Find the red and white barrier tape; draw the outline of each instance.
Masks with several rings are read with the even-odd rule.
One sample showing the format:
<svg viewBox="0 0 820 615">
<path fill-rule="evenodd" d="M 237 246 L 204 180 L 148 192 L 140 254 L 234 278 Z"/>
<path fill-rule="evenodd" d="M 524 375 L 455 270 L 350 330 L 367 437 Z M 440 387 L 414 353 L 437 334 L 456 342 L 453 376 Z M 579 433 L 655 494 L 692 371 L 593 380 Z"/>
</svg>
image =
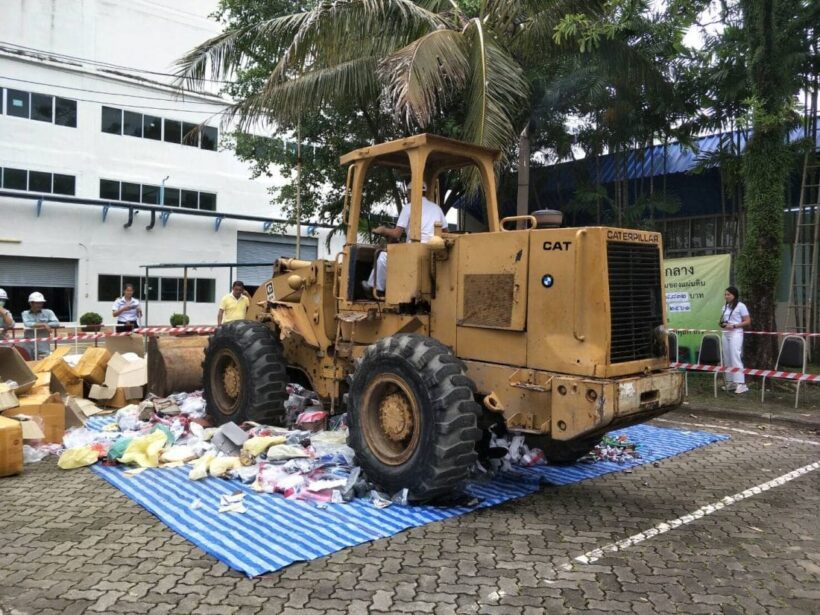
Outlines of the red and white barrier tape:
<svg viewBox="0 0 820 615">
<path fill-rule="evenodd" d="M 99 339 L 103 338 L 125 336 L 136 334 L 140 334 L 151 335 L 159 333 L 179 334 L 180 333 L 194 333 L 203 334 L 215 332 L 216 327 L 210 326 L 203 326 L 201 327 L 140 327 L 127 332 L 115 332 L 85 333 L 63 336 L 30 338 L 0 339 L 0 345 L 16 345 L 24 343 L 45 342 L 68 342 Z"/>
<path fill-rule="evenodd" d="M 744 330 L 744 335 L 764 335 L 785 336 L 816 337 L 820 337 L 820 333 L 782 332 Z M 669 330 L 674 333 L 683 334 L 717 333 L 723 333 L 723 329 L 714 330 L 706 329 L 680 329 L 674 328 Z"/>
<path fill-rule="evenodd" d="M 820 382 L 820 374 L 808 374 L 796 372 L 788 372 L 771 370 L 753 369 L 733 367 L 726 367 L 713 365 L 693 364 L 677 362 L 671 362 L 669 367 L 698 371 L 728 373 L 741 373 L 753 376 L 764 376 L 768 378 L 774 378 L 808 382 Z"/>
</svg>

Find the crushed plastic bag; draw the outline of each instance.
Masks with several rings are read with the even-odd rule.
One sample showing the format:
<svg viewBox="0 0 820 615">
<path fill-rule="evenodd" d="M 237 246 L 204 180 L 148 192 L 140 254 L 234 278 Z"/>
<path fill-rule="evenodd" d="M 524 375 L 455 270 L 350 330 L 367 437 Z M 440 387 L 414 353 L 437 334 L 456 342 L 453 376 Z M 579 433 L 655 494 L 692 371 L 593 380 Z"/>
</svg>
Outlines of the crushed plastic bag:
<svg viewBox="0 0 820 615">
<path fill-rule="evenodd" d="M 105 441 L 111 441 L 120 437 L 119 434 L 114 434 L 94 431 L 84 428 L 76 428 L 68 431 L 64 434 L 63 441 L 63 446 L 67 449 L 76 448 L 96 442 Z"/>
<path fill-rule="evenodd" d="M 298 445 L 281 444 L 272 446 L 268 449 L 267 456 L 267 460 L 280 460 L 296 458 L 302 458 L 309 457 L 309 453 L 302 447 Z"/>
<path fill-rule="evenodd" d="M 111 459 L 118 460 L 122 457 L 131 442 L 133 438 L 125 437 L 121 437 L 113 443 L 111 447 L 109 448 L 107 456 Z"/>
<path fill-rule="evenodd" d="M 166 433 L 161 430 L 155 430 L 149 434 L 137 437 L 132 440 L 121 457 L 120 461 L 125 464 L 134 463 L 141 467 L 158 467 L 160 453 L 167 443 Z"/>
<path fill-rule="evenodd" d="M 93 449 L 91 445 L 87 445 L 65 450 L 61 455 L 58 461 L 58 466 L 62 469 L 74 469 L 90 465 L 96 463 L 99 457 L 98 452 Z"/>
<path fill-rule="evenodd" d="M 283 436 L 257 436 L 251 438 L 244 442 L 242 449 L 248 452 L 254 456 L 260 455 L 272 446 L 286 443 L 286 438 Z"/>
<path fill-rule="evenodd" d="M 232 470 L 236 470 L 243 467 L 238 456 L 232 456 L 228 457 L 217 457 L 210 462 L 209 467 L 209 472 L 212 477 L 222 477 Z"/>
<path fill-rule="evenodd" d="M 160 462 L 165 463 L 172 463 L 179 462 L 186 463 L 198 458 L 199 456 L 198 452 L 191 446 L 183 445 L 176 445 L 168 448 L 163 451 L 160 457 Z"/>
<path fill-rule="evenodd" d="M 204 399 L 200 396 L 188 395 L 185 399 L 178 403 L 181 413 L 192 418 L 204 418 L 206 415 L 206 404 Z"/>
<path fill-rule="evenodd" d="M 117 424 L 121 431 L 138 431 L 142 426 L 139 418 L 140 412 L 139 406 L 132 404 L 133 405 L 126 406 L 117 411 L 116 416 L 115 414 Z"/>
<path fill-rule="evenodd" d="M 25 444 L 23 446 L 23 460 L 24 464 L 37 463 L 47 456 L 48 456 L 49 452 L 38 447 L 35 447 Z"/>
<path fill-rule="evenodd" d="M 353 465 L 355 457 L 355 453 L 352 448 L 344 444 L 340 444 L 318 441 L 313 437 L 312 444 L 316 456 L 320 463 L 326 464 L 349 465 Z"/>
<path fill-rule="evenodd" d="M 199 480 L 205 478 L 208 474 L 208 468 L 210 463 L 215 457 L 214 453 L 209 452 L 205 454 L 196 461 L 188 476 L 189 480 Z"/>
</svg>

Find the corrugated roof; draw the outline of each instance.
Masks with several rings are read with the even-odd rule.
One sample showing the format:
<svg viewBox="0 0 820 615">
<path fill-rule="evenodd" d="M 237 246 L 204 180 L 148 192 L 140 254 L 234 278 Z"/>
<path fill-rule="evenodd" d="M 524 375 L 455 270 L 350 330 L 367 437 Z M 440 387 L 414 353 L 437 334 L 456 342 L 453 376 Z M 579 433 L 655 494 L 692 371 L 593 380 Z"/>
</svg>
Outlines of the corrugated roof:
<svg viewBox="0 0 820 615">
<path fill-rule="evenodd" d="M 719 151 L 721 142 L 728 144 L 730 140 L 736 144 L 739 140 L 741 153 L 745 151 L 747 142 L 744 132 L 732 131 L 696 138 L 691 148 L 676 142 L 666 145 L 666 157 L 664 157 L 664 146 L 660 145 L 629 151 L 626 163 L 628 179 L 687 172 L 693 169 L 701 159 Z M 599 157 L 600 183 L 610 183 L 624 178 L 622 158 L 618 159 L 613 153 Z M 805 131 L 801 127 L 788 133 L 790 142 L 802 139 Z M 570 162 L 553 165 L 554 169 L 560 173 L 564 169 L 578 163 Z M 590 165 L 590 176 L 595 177 L 594 158 L 583 159 Z M 816 146 L 820 146 L 820 134 L 818 134 Z"/>
</svg>

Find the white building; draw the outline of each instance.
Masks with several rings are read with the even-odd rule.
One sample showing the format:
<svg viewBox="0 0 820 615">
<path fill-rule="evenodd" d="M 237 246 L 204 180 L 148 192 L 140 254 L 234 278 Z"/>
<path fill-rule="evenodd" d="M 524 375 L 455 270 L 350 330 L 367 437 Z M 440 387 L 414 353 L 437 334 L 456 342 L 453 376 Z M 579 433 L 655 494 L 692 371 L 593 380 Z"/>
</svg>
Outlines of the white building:
<svg viewBox="0 0 820 615">
<path fill-rule="evenodd" d="M 282 216 L 271 204 L 267 182 L 249 179 L 250 170 L 229 151 L 216 151 L 221 134 L 218 112 L 225 106 L 216 96 L 186 95 L 183 101 L 170 86 L 174 61 L 187 51 L 220 31 L 220 25 L 206 17 L 216 9 L 217 0 L 85 0 L 81 2 L 55 2 L 51 0 L 2 0 L 0 10 L 0 286 L 9 292 L 16 322 L 31 290 L 42 291 L 61 320 L 75 322 L 84 311 L 101 313 L 112 324 L 111 304 L 125 282 L 132 282 L 149 301 L 149 324 L 168 324 L 170 315 L 183 309 L 182 270 L 155 270 L 146 282 L 141 266 L 162 263 L 200 263 L 271 262 L 280 255 L 293 255 L 295 236 L 273 235 L 262 221 Z M 188 272 L 187 307 L 192 325 L 216 322 L 216 302 L 230 288 L 230 269 L 200 268 Z M 326 230 L 303 236 L 301 258 L 330 257 L 325 245 Z M 270 275 L 270 268 L 240 268 L 233 275 L 254 286 Z M 154 217 L 138 205 L 159 204 L 160 193 L 173 214 Z M 102 206 L 102 201 L 135 203 L 131 225 L 129 209 Z M 95 202 L 76 203 L 53 201 L 64 196 Z M 253 221 L 230 219 L 231 215 L 257 217 Z M 189 131 L 203 122 L 209 126 L 199 133 Z M 206 215 L 185 215 L 193 210 Z"/>
</svg>

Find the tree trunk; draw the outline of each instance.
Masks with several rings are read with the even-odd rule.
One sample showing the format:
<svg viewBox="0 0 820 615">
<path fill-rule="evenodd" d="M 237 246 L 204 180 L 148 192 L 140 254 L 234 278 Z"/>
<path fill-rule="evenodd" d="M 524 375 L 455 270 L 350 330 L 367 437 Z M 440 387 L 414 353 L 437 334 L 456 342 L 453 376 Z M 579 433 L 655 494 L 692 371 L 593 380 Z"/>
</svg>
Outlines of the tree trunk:
<svg viewBox="0 0 820 615">
<path fill-rule="evenodd" d="M 521 216 L 529 214 L 530 163 L 530 132 L 528 124 L 521 133 L 519 139 L 518 181 L 516 215 Z M 523 226 L 524 222 L 518 222 L 519 229 Z"/>
</svg>

